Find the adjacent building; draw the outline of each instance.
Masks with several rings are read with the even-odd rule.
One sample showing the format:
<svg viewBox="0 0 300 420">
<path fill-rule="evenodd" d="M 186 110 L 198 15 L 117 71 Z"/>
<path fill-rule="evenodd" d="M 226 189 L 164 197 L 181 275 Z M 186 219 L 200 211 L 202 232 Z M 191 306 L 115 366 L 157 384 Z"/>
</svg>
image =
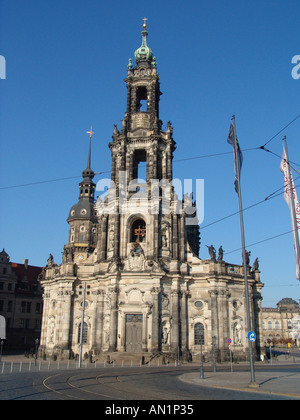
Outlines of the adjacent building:
<svg viewBox="0 0 300 420">
<path fill-rule="evenodd" d="M 5 350 L 15 350 L 28 351 L 35 346 L 35 340 L 40 338 L 42 317 L 42 289 L 39 280 L 39 276 L 42 271 L 41 267 L 32 266 L 28 264 L 28 260 L 24 260 L 23 264 L 10 262 L 10 258 L 4 249 L 0 254 L 0 315 L 5 318 L 6 330 Z"/>
<path fill-rule="evenodd" d="M 265 345 L 274 344 L 284 344 L 291 342 L 299 346 L 300 336 L 300 307 L 298 303 L 291 298 L 284 298 L 277 303 L 277 308 L 263 308 L 263 338 Z"/>
</svg>

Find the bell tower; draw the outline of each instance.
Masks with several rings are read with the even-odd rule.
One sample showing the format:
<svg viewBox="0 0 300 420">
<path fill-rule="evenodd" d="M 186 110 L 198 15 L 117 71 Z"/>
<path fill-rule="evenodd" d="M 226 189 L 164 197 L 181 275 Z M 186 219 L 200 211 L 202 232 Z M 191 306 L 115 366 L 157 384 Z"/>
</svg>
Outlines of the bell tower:
<svg viewBox="0 0 300 420">
<path fill-rule="evenodd" d="M 93 132 L 91 127 L 91 131 L 87 132 L 90 135 L 89 150 L 86 169 L 82 173 L 82 180 L 79 184 L 79 201 L 71 209 L 67 220 L 69 224 L 69 239 L 68 244 L 64 248 L 63 260 L 67 263 L 80 263 L 86 260 L 89 255 L 93 253 L 96 247 L 98 222 L 94 207 L 94 195 L 96 186 L 93 180 L 95 174 L 91 167 L 91 143 Z"/>
<path fill-rule="evenodd" d="M 114 200 L 114 213 L 108 211 L 106 226 L 101 230 L 105 233 L 107 240 L 106 252 L 104 252 L 104 238 L 102 242 L 102 250 L 100 259 L 122 261 L 130 256 L 132 252 L 139 252 L 149 261 L 165 258 L 168 262 L 174 259 L 183 261 L 185 257 L 185 242 L 184 215 L 175 214 L 176 202 L 172 181 L 173 177 L 172 162 L 176 144 L 173 138 L 173 128 L 171 122 L 167 122 L 167 130 L 162 130 L 162 122 L 159 117 L 160 83 L 156 60 L 151 49 L 147 43 L 148 34 L 146 22 L 144 23 L 142 33 L 142 44 L 135 52 L 136 67 L 130 58 L 125 81 L 127 88 L 127 105 L 121 128 L 114 126 L 112 141 L 109 145 L 112 157 L 111 179 L 115 192 L 108 195 L 105 205 L 107 209 L 112 209 Z M 104 218 L 103 213 L 99 216 Z"/>
</svg>

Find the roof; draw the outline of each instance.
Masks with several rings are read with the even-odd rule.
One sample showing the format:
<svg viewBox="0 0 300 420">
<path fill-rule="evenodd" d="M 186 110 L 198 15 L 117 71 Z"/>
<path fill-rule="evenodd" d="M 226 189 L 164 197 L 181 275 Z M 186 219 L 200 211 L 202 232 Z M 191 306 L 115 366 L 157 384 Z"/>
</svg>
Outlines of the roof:
<svg viewBox="0 0 300 420">
<path fill-rule="evenodd" d="M 42 267 L 33 266 L 15 263 L 11 263 L 11 267 L 13 272 L 16 274 L 17 278 L 18 285 L 17 288 L 18 291 L 27 292 L 31 292 L 36 291 L 36 288 L 39 282 L 38 281 L 39 275 L 40 275 L 42 271 Z M 25 285 L 26 283 L 26 287 L 24 287 Z M 24 286 L 21 285 L 23 284 Z"/>
</svg>

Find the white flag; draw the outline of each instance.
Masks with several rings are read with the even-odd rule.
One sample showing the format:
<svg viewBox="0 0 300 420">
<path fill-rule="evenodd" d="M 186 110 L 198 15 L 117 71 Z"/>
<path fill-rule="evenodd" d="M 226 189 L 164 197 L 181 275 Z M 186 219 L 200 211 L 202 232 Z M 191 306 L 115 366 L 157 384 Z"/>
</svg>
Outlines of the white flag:
<svg viewBox="0 0 300 420">
<path fill-rule="evenodd" d="M 295 251 L 296 255 L 296 278 L 300 281 L 300 263 L 299 261 L 300 257 L 299 253 L 300 233 L 300 209 L 296 191 L 292 175 L 290 172 L 287 161 L 287 155 L 284 147 L 280 168 L 281 172 L 283 172 L 284 176 L 284 198 L 290 208 L 292 224 Z"/>
</svg>

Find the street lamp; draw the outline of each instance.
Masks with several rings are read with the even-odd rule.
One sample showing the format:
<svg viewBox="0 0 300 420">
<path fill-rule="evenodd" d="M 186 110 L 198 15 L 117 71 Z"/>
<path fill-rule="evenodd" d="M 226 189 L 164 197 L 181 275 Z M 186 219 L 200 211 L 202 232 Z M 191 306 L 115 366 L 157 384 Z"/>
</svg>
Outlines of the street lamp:
<svg viewBox="0 0 300 420">
<path fill-rule="evenodd" d="M 36 339 L 35 342 L 35 359 L 34 363 L 36 367 L 37 361 L 37 355 L 38 351 L 39 339 Z"/>
<path fill-rule="evenodd" d="M 2 356 L 3 350 L 4 340 L 1 340 L 0 345 L 0 363 L 2 360 Z"/>
<path fill-rule="evenodd" d="M 213 372 L 216 373 L 216 359 L 215 355 L 216 343 L 217 339 L 214 335 L 212 338 L 212 343 L 213 357 L 213 361 L 212 359 L 213 365 Z"/>
</svg>

